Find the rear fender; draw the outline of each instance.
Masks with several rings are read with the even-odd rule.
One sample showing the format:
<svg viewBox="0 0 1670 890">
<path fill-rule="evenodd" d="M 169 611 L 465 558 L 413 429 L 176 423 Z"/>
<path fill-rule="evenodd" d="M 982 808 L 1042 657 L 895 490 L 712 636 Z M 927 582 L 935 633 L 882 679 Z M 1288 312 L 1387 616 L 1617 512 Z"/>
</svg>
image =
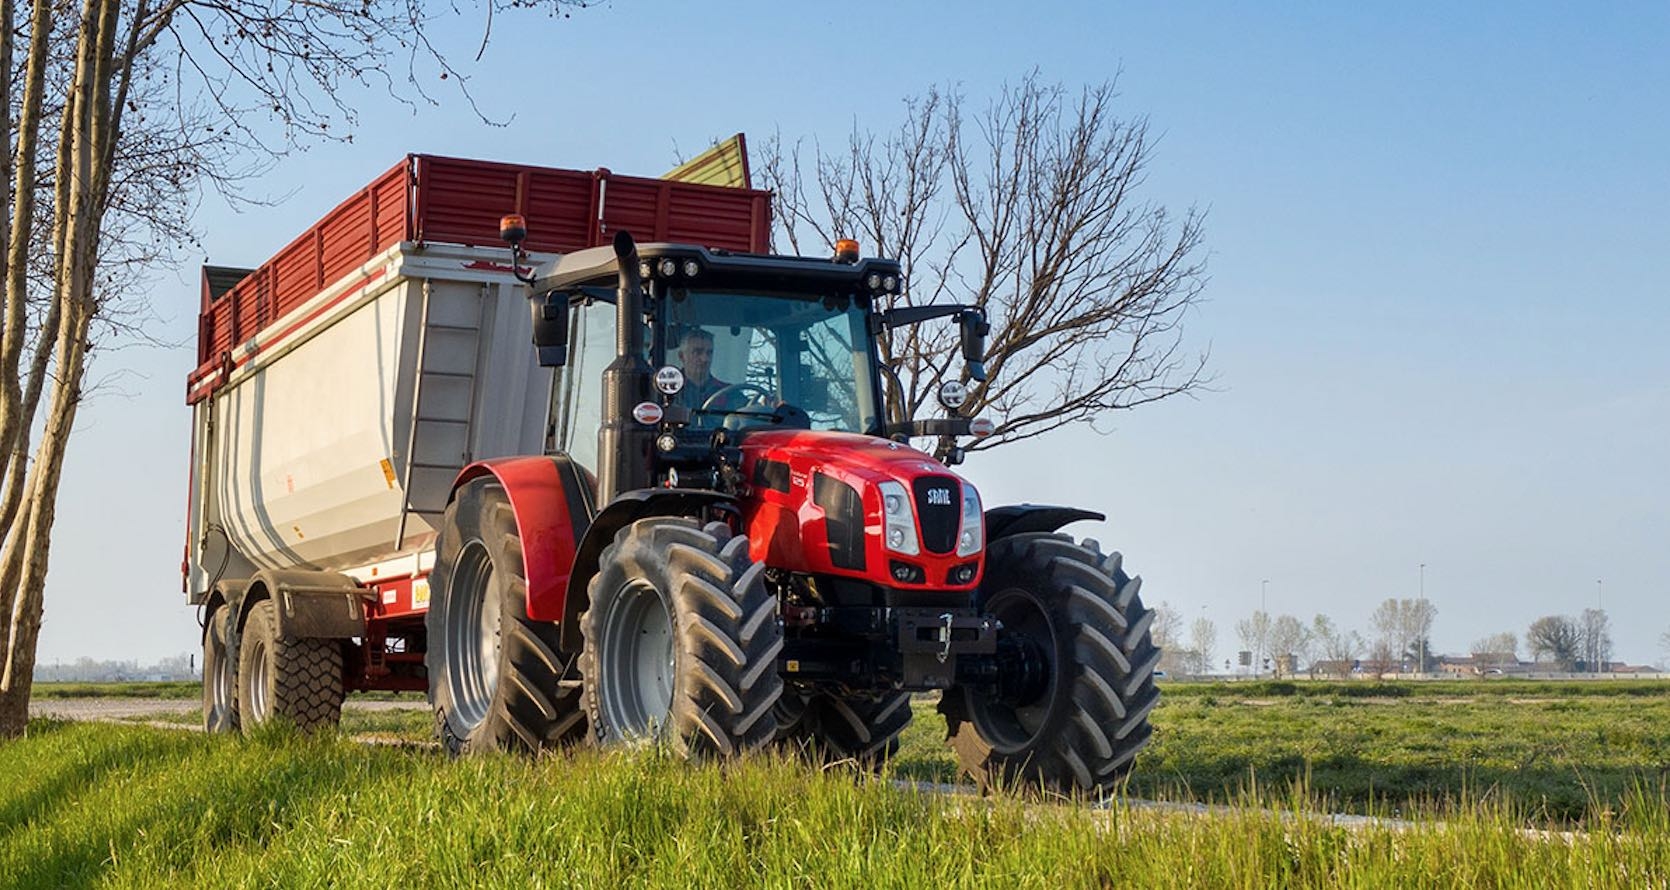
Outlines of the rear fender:
<svg viewBox="0 0 1670 890">
<path fill-rule="evenodd" d="M 642 489 L 623 493 L 603 509 L 592 522 L 579 547 L 572 574 L 568 575 L 565 600 L 561 617 L 561 643 L 566 652 L 578 651 L 582 645 L 578 619 L 589 605 L 588 585 L 597 572 L 602 552 L 620 530 L 638 520 L 654 516 L 699 516 L 710 508 L 722 505 L 732 510 L 736 510 L 736 500 L 732 496 L 709 490 L 687 489 Z"/>
<path fill-rule="evenodd" d="M 267 598 L 275 601 L 279 635 L 297 638 L 340 639 L 363 636 L 365 632 L 366 612 L 362 590 L 352 578 L 333 572 L 302 570 L 263 570 L 249 580 L 239 600 L 236 625 L 239 635 L 254 604 Z"/>
<path fill-rule="evenodd" d="M 985 512 L 986 536 L 987 545 L 1000 538 L 1027 533 L 1046 533 L 1053 532 L 1070 523 L 1087 520 L 1101 521 L 1106 519 L 1104 514 L 1075 508 L 1043 505 L 1023 504 L 994 508 Z"/>
<path fill-rule="evenodd" d="M 484 460 L 467 466 L 453 483 L 453 496 L 466 483 L 491 475 L 504 488 L 514 512 L 522 547 L 527 590 L 526 607 L 530 620 L 557 621 L 565 618 L 565 602 L 577 551 L 592 522 L 590 486 L 579 467 L 563 454 Z"/>
</svg>

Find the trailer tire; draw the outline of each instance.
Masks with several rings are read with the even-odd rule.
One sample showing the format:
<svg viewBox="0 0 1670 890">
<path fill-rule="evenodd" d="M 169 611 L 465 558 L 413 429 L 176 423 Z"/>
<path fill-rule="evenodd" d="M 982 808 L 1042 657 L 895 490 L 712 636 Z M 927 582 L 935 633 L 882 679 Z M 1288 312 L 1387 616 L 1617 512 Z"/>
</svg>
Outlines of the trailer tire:
<svg viewBox="0 0 1670 890">
<path fill-rule="evenodd" d="M 901 735 L 913 719 L 909 692 L 895 691 L 847 694 L 817 691 L 806 693 L 785 690 L 779 711 L 778 741 L 825 763 L 848 761 L 867 768 L 879 768 L 897 753 Z"/>
<path fill-rule="evenodd" d="M 1151 640 L 1150 627 L 1154 614 L 1140 602 L 1140 580 L 1125 575 L 1119 553 L 1103 556 L 1093 540 L 1078 544 L 1066 535 L 1031 533 L 996 540 L 988 551 L 986 573 L 975 599 L 977 607 L 1003 622 L 1005 630 L 1041 655 L 1047 667 L 1043 691 L 1027 702 L 1008 702 L 970 687 L 949 689 L 939 705 L 947 720 L 948 740 L 962 767 L 982 788 L 1015 786 L 1070 796 L 1105 794 L 1116 786 L 1153 734 L 1147 718 L 1159 699 L 1152 675 L 1161 653 Z"/>
<path fill-rule="evenodd" d="M 275 719 L 287 720 L 305 732 L 338 725 L 344 696 L 343 656 L 339 640 L 300 638 L 279 634 L 277 606 L 271 599 L 262 599 L 250 608 L 242 634 L 236 678 L 237 724 L 245 731 Z"/>
<path fill-rule="evenodd" d="M 713 522 L 704 527 L 685 517 L 653 517 L 623 527 L 602 554 L 599 571 L 589 585 L 589 608 L 580 619 L 585 645 L 581 659 L 587 713 L 594 741 L 606 745 L 646 742 L 661 743 L 687 759 L 737 756 L 767 745 L 776 735 L 775 709 L 783 688 L 776 661 L 783 645 L 775 598 L 764 588 L 763 565 L 750 561 L 746 536 L 734 536 L 724 523 Z"/>
<path fill-rule="evenodd" d="M 428 691 L 438 738 L 449 755 L 498 751 L 536 752 L 581 738 L 585 729 L 572 657 L 562 657 L 557 624 L 529 619 L 526 609 L 526 581 L 522 547 L 514 510 L 502 485 L 488 477 L 465 484 L 446 510 L 430 582 L 432 599 L 426 618 Z"/>
<path fill-rule="evenodd" d="M 204 633 L 202 687 L 204 731 L 211 733 L 225 733 L 238 731 L 238 716 L 236 704 L 236 668 L 230 656 L 228 644 L 229 623 L 234 614 L 230 608 L 222 607 L 210 616 Z"/>
</svg>

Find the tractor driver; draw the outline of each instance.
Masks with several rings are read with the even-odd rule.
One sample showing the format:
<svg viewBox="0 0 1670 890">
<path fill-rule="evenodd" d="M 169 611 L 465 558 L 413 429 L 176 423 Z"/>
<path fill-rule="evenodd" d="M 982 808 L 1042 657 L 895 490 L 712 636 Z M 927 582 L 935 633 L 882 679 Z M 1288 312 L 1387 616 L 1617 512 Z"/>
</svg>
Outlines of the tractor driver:
<svg viewBox="0 0 1670 890">
<path fill-rule="evenodd" d="M 711 369 L 715 341 L 712 333 L 700 327 L 692 326 L 682 335 L 677 355 L 685 381 L 684 388 L 679 392 L 678 403 L 693 410 L 702 408 L 715 394 L 726 388 L 728 384 L 712 376 Z"/>
</svg>

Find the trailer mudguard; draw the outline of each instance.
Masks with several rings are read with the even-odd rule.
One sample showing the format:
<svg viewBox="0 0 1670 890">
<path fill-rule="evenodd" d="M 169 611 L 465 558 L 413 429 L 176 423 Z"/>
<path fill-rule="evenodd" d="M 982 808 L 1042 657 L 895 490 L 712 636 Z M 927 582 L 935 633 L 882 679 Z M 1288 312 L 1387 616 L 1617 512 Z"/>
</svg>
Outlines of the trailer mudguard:
<svg viewBox="0 0 1670 890">
<path fill-rule="evenodd" d="M 354 579 L 334 572 L 302 570 L 263 570 L 250 579 L 240 599 L 237 626 L 240 632 L 251 608 L 261 599 L 272 599 L 277 607 L 278 633 L 282 636 L 301 638 L 342 639 L 363 636 L 365 632 L 366 612 L 364 594 Z"/>
<path fill-rule="evenodd" d="M 1043 505 L 1021 504 L 990 509 L 985 513 L 986 539 L 987 545 L 1000 538 L 1019 534 L 1057 531 L 1062 527 L 1073 522 L 1087 520 L 1103 521 L 1106 517 L 1102 513 L 1074 508 Z"/>
<path fill-rule="evenodd" d="M 526 456 L 478 461 L 463 469 L 452 486 L 452 498 L 465 483 L 490 475 L 503 487 L 513 509 L 521 543 L 526 579 L 526 608 L 529 619 L 544 621 L 563 620 L 571 570 L 583 538 L 594 524 L 591 517 L 592 487 L 578 466 L 564 454 L 544 456 Z"/>
<path fill-rule="evenodd" d="M 610 503 L 597 515 L 586 532 L 575 557 L 572 573 L 567 577 L 566 594 L 561 616 L 561 645 L 566 652 L 577 652 L 583 644 L 577 619 L 589 605 L 588 585 L 597 572 L 602 552 L 619 530 L 638 520 L 653 516 L 696 516 L 708 508 L 723 505 L 722 509 L 736 510 L 736 500 L 732 496 L 711 490 L 691 489 L 642 489 L 625 492 Z"/>
</svg>

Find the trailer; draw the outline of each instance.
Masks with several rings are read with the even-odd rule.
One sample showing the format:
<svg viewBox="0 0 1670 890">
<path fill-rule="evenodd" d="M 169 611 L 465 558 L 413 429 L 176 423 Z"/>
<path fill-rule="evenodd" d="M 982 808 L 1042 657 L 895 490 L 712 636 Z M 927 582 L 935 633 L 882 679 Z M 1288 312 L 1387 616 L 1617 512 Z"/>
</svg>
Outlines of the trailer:
<svg viewBox="0 0 1670 890">
<path fill-rule="evenodd" d="M 204 634 L 223 643 L 207 649 L 205 719 L 215 729 L 234 724 L 236 657 L 258 665 L 264 653 L 239 645 L 258 602 L 264 627 L 317 643 L 320 674 L 341 670 L 344 690 L 422 690 L 423 627 L 438 523 L 459 473 L 476 460 L 542 451 L 553 379 L 529 348 L 531 326 L 524 285 L 516 279 L 498 234 L 505 212 L 523 213 L 539 233 L 529 243 L 532 263 L 602 243 L 622 228 L 739 251 L 763 251 L 770 227 L 767 192 L 581 171 L 412 154 L 382 174 L 256 269 L 204 266 L 196 367 L 186 382 L 193 427 L 184 592 L 210 616 Z M 333 723 L 341 696 L 333 688 L 312 694 L 298 723 Z"/>
</svg>

